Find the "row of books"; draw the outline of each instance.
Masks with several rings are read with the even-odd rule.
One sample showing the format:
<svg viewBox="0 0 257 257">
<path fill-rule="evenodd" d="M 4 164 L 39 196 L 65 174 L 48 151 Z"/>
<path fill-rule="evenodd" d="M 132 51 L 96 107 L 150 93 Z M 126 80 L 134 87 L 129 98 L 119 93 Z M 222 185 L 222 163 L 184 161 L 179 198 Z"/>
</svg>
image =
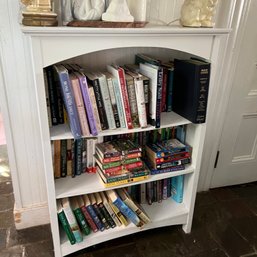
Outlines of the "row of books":
<svg viewBox="0 0 257 257">
<path fill-rule="evenodd" d="M 165 179 L 146 183 L 138 185 L 135 185 L 128 187 L 128 191 L 131 196 L 131 198 L 135 201 L 140 204 L 147 204 L 151 205 L 155 202 L 161 203 L 164 200 L 171 198 L 178 203 L 182 203 L 183 202 L 184 180 L 184 175 L 174 177 Z"/>
<path fill-rule="evenodd" d="M 53 160 L 54 178 L 60 178 L 68 176 L 74 177 L 81 174 L 86 172 L 89 173 L 96 173 L 95 160 L 94 156 L 95 154 L 95 146 L 98 140 L 99 139 L 93 138 L 88 139 L 82 138 L 74 140 L 73 139 L 61 140 L 54 140 L 52 143 Z"/>
<path fill-rule="evenodd" d="M 93 72 L 84 71 L 79 65 L 73 64 L 61 64 L 47 67 L 44 72 L 45 76 L 46 92 L 49 120 L 50 124 L 55 125 L 62 124 L 68 119 L 70 124 L 71 130 L 75 138 L 92 135 L 95 136 L 102 130 L 120 128 L 125 128 L 146 127 L 148 123 L 157 127 L 161 126 L 159 114 L 156 122 L 156 112 L 159 103 L 156 99 L 157 89 L 157 84 L 153 77 L 154 75 L 147 71 L 147 65 L 143 64 L 141 66 L 129 65 L 123 67 L 112 65 L 107 65 L 107 71 L 101 72 L 97 71 Z M 170 101 L 172 96 L 166 97 L 163 105 L 166 106 L 166 99 Z M 167 87 L 167 78 L 163 86 Z M 144 76 L 148 73 L 150 77 Z M 171 111 L 170 107 L 166 109 Z M 163 106 L 162 110 L 166 110 Z"/>
<path fill-rule="evenodd" d="M 92 232 L 103 231 L 112 228 L 123 226 L 127 226 L 131 222 L 138 227 L 141 227 L 150 222 L 150 219 L 141 207 L 131 198 L 126 189 L 122 188 L 123 189 L 112 190 L 96 193 L 57 200 L 58 219 L 71 244 L 79 243 L 83 241 L 83 236 L 87 236 Z"/>
<path fill-rule="evenodd" d="M 99 174 L 101 174 L 102 180 L 105 184 L 108 180 L 109 186 L 116 186 L 117 182 L 112 176 L 122 175 L 123 179 L 117 184 L 127 183 L 130 181 L 139 181 L 148 178 L 149 171 L 146 168 L 146 163 L 151 175 L 185 169 L 185 164 L 190 163 L 191 151 L 193 150 L 188 146 L 184 145 L 186 134 L 186 125 L 174 127 L 158 129 L 151 131 L 147 131 L 110 136 L 94 138 L 86 138 L 62 140 L 54 140 L 52 143 L 54 178 L 60 178 L 70 176 L 74 177 L 83 173 L 97 173 L 96 163 L 99 168 Z M 188 150 L 176 154 L 174 153 L 169 156 L 156 157 L 161 152 L 153 152 L 164 144 L 165 140 L 167 142 L 175 142 Z M 137 173 L 137 177 L 128 177 L 127 171 L 133 169 Z M 118 146 L 121 152 L 112 153 Z M 107 157 L 107 151 L 111 152 L 112 156 Z M 126 149 L 130 151 L 130 154 L 124 154 Z"/>
<path fill-rule="evenodd" d="M 100 178 L 105 187 L 117 186 L 132 182 L 140 181 L 144 180 L 148 178 L 149 172 L 141 158 L 142 154 L 142 148 L 137 144 L 133 142 L 129 139 L 120 139 L 99 143 L 96 146 L 96 153 L 95 158 L 97 166 L 97 170 Z"/>
</svg>

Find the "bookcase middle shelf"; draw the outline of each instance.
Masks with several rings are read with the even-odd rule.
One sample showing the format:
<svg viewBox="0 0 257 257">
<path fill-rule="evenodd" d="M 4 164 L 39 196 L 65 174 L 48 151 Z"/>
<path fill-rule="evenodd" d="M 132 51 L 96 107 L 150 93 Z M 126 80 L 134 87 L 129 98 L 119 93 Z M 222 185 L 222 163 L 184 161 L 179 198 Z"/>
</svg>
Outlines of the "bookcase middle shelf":
<svg viewBox="0 0 257 257">
<path fill-rule="evenodd" d="M 165 112 L 161 113 L 161 124 L 160 128 L 165 128 L 178 126 L 182 125 L 191 124 L 191 122 L 174 112 Z M 74 138 L 72 134 L 68 124 L 64 124 L 60 125 L 54 126 L 50 128 L 50 134 L 51 140 L 72 139 Z M 134 133 L 139 132 L 150 131 L 156 129 L 153 125 L 149 125 L 145 128 L 133 128 L 135 129 L 120 128 L 112 130 L 104 130 L 99 133 L 98 136 L 107 136 L 124 134 L 129 133 Z"/>
<path fill-rule="evenodd" d="M 159 174 L 149 176 L 149 179 L 136 182 L 134 182 L 113 187 L 105 188 L 101 182 L 98 174 L 91 173 L 85 173 L 78 176 L 74 178 L 70 177 L 60 178 L 55 180 L 55 185 L 56 199 L 60 199 L 65 197 L 69 197 L 86 194 L 92 193 L 99 192 L 111 189 L 115 189 L 134 185 L 146 183 L 172 177 L 193 173 L 195 168 L 193 164 L 185 166 L 187 167 L 183 170 L 170 172 Z"/>
</svg>

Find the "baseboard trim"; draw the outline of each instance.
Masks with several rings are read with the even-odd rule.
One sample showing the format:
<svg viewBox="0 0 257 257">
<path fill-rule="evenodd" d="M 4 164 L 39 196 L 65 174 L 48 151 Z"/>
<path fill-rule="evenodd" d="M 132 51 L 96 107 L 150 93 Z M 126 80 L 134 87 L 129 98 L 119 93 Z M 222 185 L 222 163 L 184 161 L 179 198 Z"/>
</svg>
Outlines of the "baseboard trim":
<svg viewBox="0 0 257 257">
<path fill-rule="evenodd" d="M 50 220 L 48 207 L 47 203 L 42 203 L 44 204 L 34 205 L 29 207 L 23 208 L 17 209 L 19 208 L 14 207 L 14 217 L 15 225 L 17 230 L 23 229 L 36 226 L 43 225 L 50 223 Z"/>
</svg>

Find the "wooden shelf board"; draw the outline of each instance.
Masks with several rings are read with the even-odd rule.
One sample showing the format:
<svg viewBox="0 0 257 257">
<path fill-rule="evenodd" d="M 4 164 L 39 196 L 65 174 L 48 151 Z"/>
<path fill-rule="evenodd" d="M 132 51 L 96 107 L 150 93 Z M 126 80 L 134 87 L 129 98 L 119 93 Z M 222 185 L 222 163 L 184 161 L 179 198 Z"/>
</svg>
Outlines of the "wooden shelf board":
<svg viewBox="0 0 257 257">
<path fill-rule="evenodd" d="M 98 174 L 93 174 L 85 173 L 78 176 L 74 178 L 70 177 L 60 178 L 55 180 L 55 184 L 56 198 L 57 199 L 79 195 L 103 191 L 111 189 L 122 188 L 122 187 L 146 183 L 171 177 L 192 173 L 194 169 L 193 165 L 187 165 L 185 170 L 176 171 L 164 173 L 163 174 L 151 175 L 149 179 L 137 182 L 134 182 L 118 186 L 105 188 Z"/>
<path fill-rule="evenodd" d="M 67 255 L 91 246 L 99 243 L 131 234 L 143 231 L 150 229 L 173 225 L 181 224 L 185 224 L 187 222 L 188 210 L 183 203 L 179 204 L 171 199 L 167 199 L 161 203 L 154 203 L 151 205 L 144 204 L 142 205 L 144 209 L 151 219 L 151 223 L 147 224 L 142 228 L 137 228 L 134 224 L 130 224 L 126 227 L 122 226 L 100 232 L 93 233 L 85 237 L 84 238 L 83 242 L 73 245 L 70 244 L 64 232 L 62 232 L 61 239 L 61 249 L 63 256 Z"/>
<path fill-rule="evenodd" d="M 192 123 L 190 121 L 173 112 L 164 112 L 162 113 L 161 114 L 161 128 L 165 128 L 169 127 L 183 125 Z M 51 127 L 50 130 L 51 140 L 69 139 L 73 139 L 74 138 L 71 133 L 69 126 L 66 124 L 61 124 L 63 125 L 59 125 Z M 148 127 L 144 128 L 127 129 L 119 128 L 112 130 L 105 130 L 99 133 L 98 136 L 106 136 L 115 135 L 138 132 L 149 131 L 156 129 L 154 126 L 148 125 Z"/>
</svg>

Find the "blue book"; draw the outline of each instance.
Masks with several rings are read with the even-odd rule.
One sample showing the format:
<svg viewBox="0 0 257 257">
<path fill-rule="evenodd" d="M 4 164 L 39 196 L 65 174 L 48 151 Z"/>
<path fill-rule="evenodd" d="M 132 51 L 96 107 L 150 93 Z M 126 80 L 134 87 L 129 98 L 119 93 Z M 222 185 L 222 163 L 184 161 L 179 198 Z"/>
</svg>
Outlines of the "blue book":
<svg viewBox="0 0 257 257">
<path fill-rule="evenodd" d="M 83 195 L 83 199 L 87 210 L 94 222 L 98 229 L 101 231 L 105 230 L 105 226 L 104 225 L 100 220 L 95 211 L 94 207 L 93 207 L 89 198 L 88 195 Z"/>
<path fill-rule="evenodd" d="M 54 65 L 59 77 L 62 95 L 65 106 L 68 116 L 70 124 L 71 131 L 75 139 L 81 138 L 82 134 L 79 119 L 78 112 L 76 106 L 75 100 L 70 81 L 68 71 L 63 65 Z"/>
<path fill-rule="evenodd" d="M 138 227 L 142 227 L 144 223 L 140 220 L 136 213 L 127 206 L 117 195 L 113 190 L 108 190 L 107 193 L 108 198 L 112 201 L 115 206 L 119 209 L 122 214 Z"/>
<path fill-rule="evenodd" d="M 171 195 L 172 199 L 176 201 L 178 203 L 182 203 L 183 199 L 184 182 L 184 175 L 180 175 L 180 176 L 173 177 L 171 181 Z"/>
</svg>

